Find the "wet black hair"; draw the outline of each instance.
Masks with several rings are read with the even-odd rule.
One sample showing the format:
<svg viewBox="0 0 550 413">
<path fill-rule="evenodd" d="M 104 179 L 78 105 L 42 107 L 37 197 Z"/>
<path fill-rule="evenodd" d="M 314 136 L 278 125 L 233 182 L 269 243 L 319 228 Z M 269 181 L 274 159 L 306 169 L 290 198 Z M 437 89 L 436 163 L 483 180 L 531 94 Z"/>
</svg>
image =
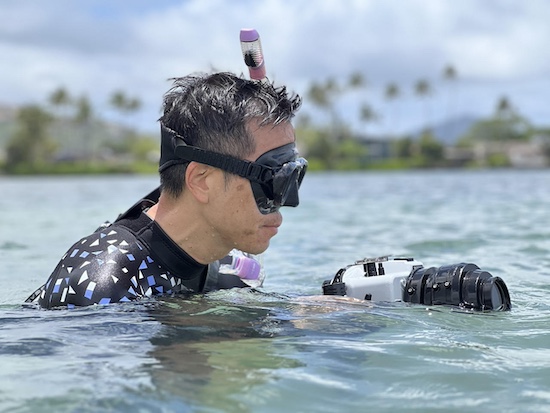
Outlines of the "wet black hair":
<svg viewBox="0 0 550 413">
<path fill-rule="evenodd" d="M 286 87 L 276 87 L 269 81 L 253 81 L 225 72 L 210 74 L 198 74 L 172 79 L 173 85 L 164 96 L 163 113 L 159 120 L 161 124 L 181 137 L 189 145 L 243 159 L 255 151 L 255 142 L 247 127 L 251 120 L 256 120 L 261 125 L 275 125 L 291 120 L 302 104 L 300 95 L 288 93 Z M 160 173 L 161 189 L 176 197 L 183 191 L 185 172 L 188 163 L 177 160 L 173 151 L 173 145 L 167 145 L 163 142 L 161 149 Z"/>
</svg>

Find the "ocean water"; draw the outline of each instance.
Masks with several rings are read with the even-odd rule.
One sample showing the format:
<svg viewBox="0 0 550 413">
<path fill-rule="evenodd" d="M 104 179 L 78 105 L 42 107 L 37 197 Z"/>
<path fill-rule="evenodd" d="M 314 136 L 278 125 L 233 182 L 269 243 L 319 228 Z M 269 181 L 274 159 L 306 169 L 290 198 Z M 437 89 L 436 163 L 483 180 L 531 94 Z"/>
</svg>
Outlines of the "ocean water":
<svg viewBox="0 0 550 413">
<path fill-rule="evenodd" d="M 303 184 L 300 207 L 283 209 L 284 223 L 263 259 L 268 276 L 261 292 L 242 290 L 221 291 L 190 299 L 164 298 L 133 303 L 51 311 L 21 304 L 46 278 L 71 244 L 106 220 L 111 220 L 158 184 L 156 178 L 135 176 L 0 178 L 0 412 L 346 412 L 351 411 L 410 412 L 550 412 L 550 171 L 502 171 L 456 171 L 337 173 L 308 174 Z M 410 256 L 431 267 L 470 261 L 506 282 L 514 305 L 511 312 L 463 313 L 451 307 L 369 302 L 321 296 L 322 281 L 333 277 L 337 270 L 361 258 L 387 255 Z"/>
</svg>

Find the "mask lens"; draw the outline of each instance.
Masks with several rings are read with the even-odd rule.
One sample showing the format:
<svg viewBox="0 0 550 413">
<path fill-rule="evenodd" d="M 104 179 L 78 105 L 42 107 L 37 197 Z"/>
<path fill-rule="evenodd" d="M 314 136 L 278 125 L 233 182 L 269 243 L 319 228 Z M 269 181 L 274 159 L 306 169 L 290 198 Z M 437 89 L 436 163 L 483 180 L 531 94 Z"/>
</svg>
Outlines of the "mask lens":
<svg viewBox="0 0 550 413">
<path fill-rule="evenodd" d="M 307 161 L 303 158 L 298 158 L 297 160 L 285 163 L 274 175 L 273 184 L 274 200 L 281 205 L 296 206 L 298 205 L 298 200 L 297 193 L 307 169 Z M 286 203 L 287 201 L 294 191 L 296 193 L 293 202 Z"/>
<path fill-rule="evenodd" d="M 279 169 L 274 172 L 273 179 L 266 184 L 262 184 L 255 182 L 251 182 L 253 192 L 258 208 L 262 214 L 268 214 L 276 211 L 282 206 L 298 206 L 298 190 L 304 177 L 307 167 L 307 161 L 302 158 L 298 158 L 297 160 L 283 164 Z"/>
<path fill-rule="evenodd" d="M 279 208 L 279 206 L 275 205 L 275 202 L 273 198 L 273 194 L 271 189 L 265 184 L 261 184 L 257 182 L 251 182 L 252 191 L 257 205 L 260 212 L 265 215 L 277 211 Z"/>
<path fill-rule="evenodd" d="M 262 214 L 268 214 L 276 211 L 282 206 L 298 206 L 298 189 L 304 177 L 307 167 L 307 161 L 303 158 L 298 158 L 295 144 L 291 143 L 267 152 L 257 159 L 255 163 L 271 169 L 271 178 L 264 181 L 257 181 L 251 180 L 251 184 L 254 196 L 259 209 Z"/>
</svg>

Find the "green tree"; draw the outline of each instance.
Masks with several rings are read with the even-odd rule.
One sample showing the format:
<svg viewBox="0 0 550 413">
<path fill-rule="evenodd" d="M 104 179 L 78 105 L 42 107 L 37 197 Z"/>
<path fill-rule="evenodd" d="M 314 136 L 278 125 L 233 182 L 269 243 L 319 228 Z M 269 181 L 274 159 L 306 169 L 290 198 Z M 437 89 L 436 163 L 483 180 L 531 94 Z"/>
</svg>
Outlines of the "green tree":
<svg viewBox="0 0 550 413">
<path fill-rule="evenodd" d="M 93 112 L 91 104 L 87 96 L 81 96 L 76 103 L 76 108 L 75 119 L 76 123 L 86 125 L 91 121 Z"/>
<path fill-rule="evenodd" d="M 126 110 L 131 113 L 135 112 L 141 108 L 141 101 L 137 98 L 132 98 L 128 100 L 127 101 L 126 106 Z"/>
<path fill-rule="evenodd" d="M 385 98 L 389 103 L 395 111 L 395 102 L 400 96 L 401 92 L 398 85 L 392 82 L 386 86 L 384 94 Z M 388 132 L 390 136 L 395 125 L 396 127 L 398 122 L 397 113 L 390 109 L 390 115 L 388 121 Z"/>
<path fill-rule="evenodd" d="M 338 115 L 335 109 L 335 100 L 340 94 L 342 90 L 334 78 L 327 78 L 324 83 L 313 82 L 307 93 L 308 99 L 317 107 L 328 114 L 331 126 L 334 128 L 340 123 L 339 120 Z"/>
<path fill-rule="evenodd" d="M 497 103 L 493 117 L 476 122 L 470 129 L 466 135 L 460 140 L 460 145 L 470 145 L 479 142 L 489 142 L 524 141 L 529 139 L 532 131 L 532 127 L 529 122 L 514 109 L 507 97 L 501 97 Z"/>
<path fill-rule="evenodd" d="M 414 87 L 414 91 L 417 96 L 424 102 L 424 126 L 425 130 L 430 130 L 429 119 L 429 107 L 428 98 L 432 95 L 433 91 L 432 87 L 428 81 L 424 79 L 420 79 L 415 83 Z"/>
<path fill-rule="evenodd" d="M 510 101 L 506 96 L 501 96 L 498 101 L 495 110 L 495 116 L 497 119 L 504 120 L 511 119 L 516 116 L 516 112 L 513 107 Z"/>
<path fill-rule="evenodd" d="M 126 101 L 126 96 L 123 91 L 115 91 L 111 96 L 110 100 L 110 104 L 117 109 L 121 111 L 125 109 Z"/>
<path fill-rule="evenodd" d="M 529 125 L 525 124 L 525 120 L 509 121 L 504 121 L 493 118 L 478 121 L 472 126 L 465 136 L 460 139 L 459 144 L 461 146 L 468 146 L 480 142 L 501 142 L 519 140 L 526 140 L 525 128 Z"/>
<path fill-rule="evenodd" d="M 413 140 L 409 137 L 400 139 L 395 142 L 394 149 L 397 157 L 402 159 L 411 158 L 414 154 L 414 144 Z"/>
<path fill-rule="evenodd" d="M 308 99 L 317 107 L 322 109 L 326 109 L 330 107 L 331 103 L 327 91 L 323 85 L 314 81 L 310 86 L 307 95 Z"/>
<path fill-rule="evenodd" d="M 55 150 L 55 146 L 50 138 L 48 134 L 48 129 L 53 119 L 52 115 L 37 105 L 27 105 L 20 109 L 16 118 L 17 124 L 16 130 L 12 137 L 9 141 L 6 149 L 7 157 L 5 168 L 8 173 L 19 172 L 34 172 L 39 171 L 41 166 L 51 161 Z"/>
<path fill-rule="evenodd" d="M 367 103 L 363 103 L 360 107 L 360 111 L 359 116 L 360 121 L 366 125 L 367 124 L 377 121 L 379 117 L 378 115 L 371 106 Z"/>
<path fill-rule="evenodd" d="M 111 95 L 110 102 L 111 106 L 112 106 L 123 115 L 126 116 L 135 112 L 140 109 L 141 105 L 141 101 L 137 98 L 132 98 L 127 96 L 123 91 L 117 90 Z"/>
<path fill-rule="evenodd" d="M 451 65 L 447 65 L 444 69 L 443 74 L 444 78 L 449 81 L 453 81 L 456 80 L 457 77 L 457 73 L 455 68 Z"/>
<path fill-rule="evenodd" d="M 443 163 L 443 153 L 444 149 L 442 144 L 427 130 L 421 137 L 419 143 L 419 151 L 422 161 L 422 166 L 428 166 L 426 167 L 437 166 L 441 166 Z"/>
<path fill-rule="evenodd" d="M 448 100 L 448 109 L 447 117 L 451 117 L 452 108 L 453 104 L 456 99 L 456 90 L 453 90 L 452 86 L 456 83 L 457 79 L 457 72 L 455 68 L 451 65 L 447 65 L 443 71 L 443 76 L 444 80 L 448 83 L 449 87 Z"/>
<path fill-rule="evenodd" d="M 470 129 L 458 142 L 456 146 L 465 147 L 473 147 L 476 154 L 475 162 L 480 165 L 495 166 L 508 166 L 509 162 L 504 143 L 518 141 L 528 141 L 533 133 L 533 129 L 529 122 L 515 110 L 509 99 L 505 97 L 501 97 L 496 104 L 494 115 L 489 118 L 480 120 L 473 125 Z"/>
<path fill-rule="evenodd" d="M 111 95 L 110 102 L 113 107 L 124 117 L 128 116 L 136 112 L 141 106 L 140 99 L 128 97 L 123 91 L 118 90 Z M 127 146 L 137 139 L 137 134 L 134 126 L 127 123 L 125 128 L 123 130 L 123 141 L 113 145 L 113 148 L 123 148 Z M 124 124 L 123 120 L 120 124 Z M 127 154 L 127 151 L 123 152 Z"/>
<path fill-rule="evenodd" d="M 305 154 L 312 169 L 334 169 L 337 162 L 335 158 L 337 145 L 327 129 L 317 129 L 309 128 L 298 132 L 302 140 L 302 142 L 306 147 Z"/>
<path fill-rule="evenodd" d="M 316 168 L 331 169 L 348 169 L 363 162 L 365 149 L 361 144 L 353 139 L 349 127 L 341 119 L 337 110 L 336 102 L 346 94 L 356 92 L 367 85 L 364 76 L 359 72 L 353 72 L 341 85 L 334 77 L 329 77 L 324 82 L 312 82 L 307 92 L 307 99 L 318 109 L 327 114 L 328 124 L 324 129 L 312 128 L 310 120 L 306 119 L 300 122 L 301 129 L 309 131 L 307 140 L 304 144 L 308 159 L 312 160 Z M 376 119 L 376 114 L 369 105 L 365 103 L 360 108 L 359 117 L 362 122 L 367 123 Z"/>
<path fill-rule="evenodd" d="M 355 72 L 350 75 L 348 82 L 348 85 L 350 89 L 354 90 L 362 88 L 366 86 L 366 81 L 362 73 L 358 72 Z"/>
<path fill-rule="evenodd" d="M 313 82 L 308 90 L 307 95 L 310 100 L 317 108 L 326 113 L 328 119 L 327 136 L 322 135 L 322 139 L 328 139 L 337 142 L 343 139 L 347 132 L 347 128 L 341 120 L 336 107 L 336 101 L 342 94 L 344 90 L 333 77 L 329 77 L 322 83 Z M 316 135 L 320 138 L 321 138 L 321 135 Z"/>
<path fill-rule="evenodd" d="M 67 116 L 66 109 L 72 104 L 72 99 L 67 90 L 63 87 L 59 87 L 53 91 L 49 97 L 49 102 L 54 108 L 58 115 L 63 116 Z"/>
<path fill-rule="evenodd" d="M 344 170 L 355 170 L 360 168 L 365 164 L 365 160 L 367 153 L 366 147 L 356 140 L 348 136 L 339 143 L 335 153 L 337 161 L 334 165 L 335 169 Z"/>
<path fill-rule="evenodd" d="M 83 95 L 79 97 L 75 103 L 76 109 L 74 120 L 79 127 L 84 138 L 84 145 L 86 149 L 88 157 L 95 159 L 96 155 L 96 147 L 95 142 L 93 142 L 91 131 L 92 126 L 91 123 L 93 116 L 93 111 L 92 106 L 87 96 Z"/>
<path fill-rule="evenodd" d="M 457 102 L 457 92 L 456 88 L 457 84 L 457 77 L 458 77 L 456 69 L 450 64 L 444 68 L 443 73 L 443 79 L 447 84 L 448 88 L 448 92 L 447 113 L 446 112 L 447 119 L 451 119 L 455 115 Z"/>
</svg>

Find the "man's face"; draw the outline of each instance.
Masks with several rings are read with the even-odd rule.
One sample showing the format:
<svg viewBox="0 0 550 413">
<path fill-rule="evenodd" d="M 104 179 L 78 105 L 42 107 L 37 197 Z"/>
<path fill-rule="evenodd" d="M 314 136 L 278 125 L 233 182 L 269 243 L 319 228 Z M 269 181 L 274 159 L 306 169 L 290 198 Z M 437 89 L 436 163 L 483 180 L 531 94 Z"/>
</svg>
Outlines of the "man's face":
<svg viewBox="0 0 550 413">
<path fill-rule="evenodd" d="M 272 237 L 277 234 L 278 228 L 282 222 L 282 217 L 279 211 L 264 215 L 259 210 L 253 195 L 250 181 L 242 177 L 234 176 L 227 182 L 223 179 L 223 172 L 219 171 L 221 176 L 220 185 L 210 211 L 209 218 L 221 241 L 230 249 L 235 248 L 248 253 L 258 254 L 266 250 Z M 253 162 L 266 152 L 295 141 L 294 129 L 288 121 L 273 127 L 272 125 L 260 126 L 255 123 L 250 126 L 250 131 L 256 143 L 256 151 L 245 159 Z"/>
</svg>

